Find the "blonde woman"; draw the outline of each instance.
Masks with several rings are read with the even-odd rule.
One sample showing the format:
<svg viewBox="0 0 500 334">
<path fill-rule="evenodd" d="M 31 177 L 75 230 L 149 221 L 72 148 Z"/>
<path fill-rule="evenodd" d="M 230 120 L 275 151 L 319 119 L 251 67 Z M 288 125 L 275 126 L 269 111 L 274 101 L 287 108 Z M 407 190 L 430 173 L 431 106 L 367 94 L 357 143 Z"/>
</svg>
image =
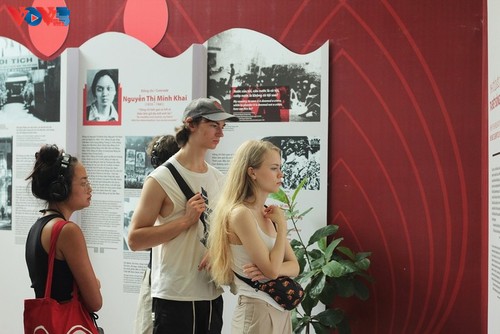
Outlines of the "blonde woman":
<svg viewBox="0 0 500 334">
<path fill-rule="evenodd" d="M 220 285 L 231 285 L 232 290 L 238 297 L 238 304 L 234 312 L 232 323 L 232 333 L 292 333 L 290 313 L 277 304 L 268 294 L 256 290 L 235 276 L 235 273 L 253 280 L 261 280 L 274 279 L 280 276 L 296 276 L 299 272 L 299 265 L 287 238 L 287 223 L 282 209 L 273 205 L 266 207 L 265 203 L 269 194 L 278 191 L 282 183 L 281 158 L 279 149 L 270 142 L 251 140 L 243 143 L 236 152 L 231 163 L 223 190 L 213 214 L 209 239 L 209 255 L 213 280 Z"/>
</svg>

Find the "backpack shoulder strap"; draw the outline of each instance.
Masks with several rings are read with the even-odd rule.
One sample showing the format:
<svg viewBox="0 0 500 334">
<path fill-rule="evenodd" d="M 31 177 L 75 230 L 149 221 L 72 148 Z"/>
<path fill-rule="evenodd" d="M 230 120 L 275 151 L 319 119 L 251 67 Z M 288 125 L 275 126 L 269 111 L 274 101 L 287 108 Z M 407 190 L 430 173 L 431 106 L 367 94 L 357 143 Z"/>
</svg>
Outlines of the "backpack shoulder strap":
<svg viewBox="0 0 500 334">
<path fill-rule="evenodd" d="M 166 161 L 161 165 L 163 165 L 168 168 L 171 172 L 177 183 L 184 194 L 186 198 L 186 202 L 188 200 L 195 195 L 194 193 L 180 174 L 173 164 L 168 161 Z M 207 224 L 205 220 L 205 219 L 203 212 L 200 216 L 200 219 L 203 225 L 204 230 L 204 234 L 206 237 L 207 233 Z M 201 242 L 205 245 L 205 239 Z"/>
<path fill-rule="evenodd" d="M 189 200 L 194 194 L 190 187 L 187 184 L 173 164 L 169 163 L 171 162 L 166 161 L 166 162 L 162 164 L 169 169 L 186 198 L 186 200 Z"/>
</svg>

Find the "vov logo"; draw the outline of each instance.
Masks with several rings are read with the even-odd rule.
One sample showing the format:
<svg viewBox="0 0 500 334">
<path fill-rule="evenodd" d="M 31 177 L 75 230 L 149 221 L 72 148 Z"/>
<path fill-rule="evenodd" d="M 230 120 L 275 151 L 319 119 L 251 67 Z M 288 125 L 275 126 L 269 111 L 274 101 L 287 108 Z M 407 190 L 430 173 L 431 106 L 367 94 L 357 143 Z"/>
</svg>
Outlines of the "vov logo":
<svg viewBox="0 0 500 334">
<path fill-rule="evenodd" d="M 8 10 L 10 14 L 18 25 L 21 25 L 24 20 L 28 25 L 33 26 L 37 26 L 43 21 L 46 25 L 61 26 L 68 26 L 70 22 L 70 10 L 66 7 L 17 7 L 7 6 Z"/>
</svg>

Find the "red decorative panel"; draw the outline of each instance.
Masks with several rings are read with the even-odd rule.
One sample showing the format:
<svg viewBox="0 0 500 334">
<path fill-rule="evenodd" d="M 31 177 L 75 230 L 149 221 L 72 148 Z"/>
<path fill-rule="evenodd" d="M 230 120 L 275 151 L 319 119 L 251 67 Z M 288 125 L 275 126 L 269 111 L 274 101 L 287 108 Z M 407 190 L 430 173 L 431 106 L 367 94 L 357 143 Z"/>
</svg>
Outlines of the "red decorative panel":
<svg viewBox="0 0 500 334">
<path fill-rule="evenodd" d="M 482 106 L 484 22 L 482 0 L 362 1 L 307 0 L 238 2 L 232 1 L 168 0 L 168 30 L 153 50 L 165 56 L 177 56 L 194 43 L 202 43 L 215 34 L 234 27 L 249 28 L 273 37 L 296 53 L 312 52 L 327 40 L 331 42 L 330 73 L 329 211 L 329 221 L 338 225 L 346 243 L 357 251 L 373 251 L 371 273 L 375 279 L 368 302 L 343 302 L 348 311 L 353 333 L 420 333 L 486 333 L 486 269 L 487 253 L 484 169 L 485 140 L 482 135 L 485 116 Z M 78 47 L 88 39 L 105 31 L 123 31 L 125 2 L 120 0 L 101 1 L 70 1 L 71 19 L 69 32 L 63 47 Z M 33 49 L 26 25 L 16 25 L 3 3 L 0 7 L 0 34 L 18 41 Z M 27 5 L 21 1 L 9 1 L 9 5 Z"/>
</svg>

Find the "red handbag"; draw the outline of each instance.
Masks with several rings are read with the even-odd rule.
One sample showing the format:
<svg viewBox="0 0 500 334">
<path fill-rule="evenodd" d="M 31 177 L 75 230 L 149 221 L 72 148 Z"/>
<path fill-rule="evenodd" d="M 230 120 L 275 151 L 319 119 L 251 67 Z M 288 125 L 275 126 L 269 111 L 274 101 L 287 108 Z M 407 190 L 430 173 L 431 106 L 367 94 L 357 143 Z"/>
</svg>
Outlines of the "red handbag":
<svg viewBox="0 0 500 334">
<path fill-rule="evenodd" d="M 52 231 L 48 262 L 48 272 L 44 298 L 28 299 L 24 299 L 24 334 L 99 334 L 97 327 L 89 312 L 85 308 L 79 299 L 78 288 L 75 281 L 73 288 L 72 298 L 69 302 L 60 303 L 50 297 L 51 293 L 52 279 L 56 245 L 57 239 L 62 228 L 67 222 L 65 221 L 59 221 L 54 226 Z"/>
</svg>

